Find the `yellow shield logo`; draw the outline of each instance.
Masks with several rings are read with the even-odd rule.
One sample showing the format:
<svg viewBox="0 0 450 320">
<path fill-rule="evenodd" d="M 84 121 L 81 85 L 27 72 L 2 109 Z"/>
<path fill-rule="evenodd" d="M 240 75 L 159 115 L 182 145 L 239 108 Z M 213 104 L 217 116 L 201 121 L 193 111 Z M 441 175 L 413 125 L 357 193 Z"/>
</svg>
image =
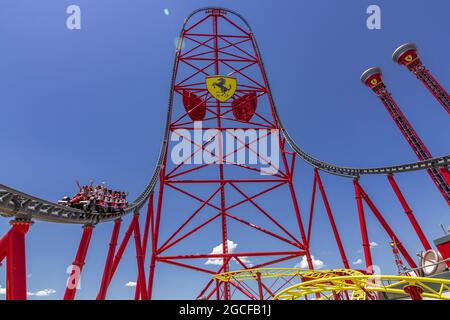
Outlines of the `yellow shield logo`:
<svg viewBox="0 0 450 320">
<path fill-rule="evenodd" d="M 230 77 L 217 75 L 217 76 L 206 77 L 206 86 L 208 91 L 213 97 L 221 102 L 225 102 L 233 96 L 236 90 L 237 82 L 236 78 Z"/>
<path fill-rule="evenodd" d="M 412 55 L 409 55 L 405 57 L 405 59 L 407 62 L 411 62 L 412 60 Z"/>
<path fill-rule="evenodd" d="M 378 83 L 377 79 L 373 79 L 369 82 L 373 85 L 376 85 Z"/>
</svg>

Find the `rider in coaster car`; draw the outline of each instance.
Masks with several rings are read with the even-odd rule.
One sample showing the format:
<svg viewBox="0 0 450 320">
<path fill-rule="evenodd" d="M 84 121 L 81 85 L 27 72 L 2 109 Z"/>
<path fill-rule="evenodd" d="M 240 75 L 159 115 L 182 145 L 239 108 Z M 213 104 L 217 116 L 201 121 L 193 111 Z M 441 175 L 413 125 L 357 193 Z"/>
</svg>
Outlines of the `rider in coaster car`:
<svg viewBox="0 0 450 320">
<path fill-rule="evenodd" d="M 88 186 L 83 186 L 82 188 L 81 186 L 80 192 L 74 197 L 70 200 L 70 204 L 76 204 L 80 202 L 80 201 L 87 200 L 89 197 L 89 191 Z"/>
</svg>

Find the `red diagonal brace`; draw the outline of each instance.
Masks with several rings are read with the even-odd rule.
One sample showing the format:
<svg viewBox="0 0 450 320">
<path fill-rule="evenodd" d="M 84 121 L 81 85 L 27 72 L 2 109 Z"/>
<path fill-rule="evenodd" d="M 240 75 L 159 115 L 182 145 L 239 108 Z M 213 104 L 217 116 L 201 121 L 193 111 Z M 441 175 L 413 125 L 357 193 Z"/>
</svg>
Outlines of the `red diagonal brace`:
<svg viewBox="0 0 450 320">
<path fill-rule="evenodd" d="M 26 271 L 25 236 L 29 229 L 29 226 L 33 223 L 30 221 L 19 221 L 15 220 L 10 222 L 12 226 L 6 237 L 5 242 L 1 245 L 7 244 L 6 256 L 7 258 L 7 267 L 6 300 L 27 300 Z M 5 241 L 3 237 L 1 241 Z"/>
<path fill-rule="evenodd" d="M 106 293 L 110 278 L 112 265 L 118 238 L 121 224 L 122 220 L 120 219 L 115 220 L 108 251 L 107 258 L 105 264 L 102 280 L 99 292 L 97 296 L 97 300 L 104 300 L 106 296 Z"/>
<path fill-rule="evenodd" d="M 417 268 L 416 264 L 396 235 L 382 215 L 378 208 L 374 204 L 370 198 L 359 184 L 359 188 L 362 196 L 373 213 L 391 239 L 395 241 L 399 250 L 407 261 L 411 268 Z"/>
<path fill-rule="evenodd" d="M 397 184 L 393 176 L 394 175 L 388 175 L 388 179 L 404 210 L 413 227 L 423 246 L 425 250 L 429 250 L 432 248 L 431 247 L 427 239 L 420 226 L 407 202 Z"/>
<path fill-rule="evenodd" d="M 72 264 L 72 269 L 69 280 L 73 278 L 73 281 L 68 282 L 64 296 L 64 300 L 73 300 L 75 297 L 77 286 L 79 282 L 82 270 L 85 263 L 85 260 L 91 237 L 92 233 L 93 227 L 92 225 L 84 225 L 83 228 L 83 232 L 74 262 Z M 75 269 L 78 268 L 78 271 Z"/>
<path fill-rule="evenodd" d="M 337 228 L 327 197 L 327 196 L 318 171 L 316 167 L 315 170 L 315 175 L 317 179 L 318 186 L 322 196 L 323 202 L 325 206 L 326 210 L 335 238 L 338 247 L 344 266 L 346 269 L 350 269 L 344 248 Z"/>
<path fill-rule="evenodd" d="M 354 179 L 353 184 L 354 182 L 355 197 L 357 205 L 359 221 L 362 240 L 362 243 L 367 270 L 369 270 L 373 264 L 372 262 L 372 258 L 370 250 L 370 245 L 367 230 L 366 222 L 364 212 L 360 187 L 358 179 Z"/>
</svg>

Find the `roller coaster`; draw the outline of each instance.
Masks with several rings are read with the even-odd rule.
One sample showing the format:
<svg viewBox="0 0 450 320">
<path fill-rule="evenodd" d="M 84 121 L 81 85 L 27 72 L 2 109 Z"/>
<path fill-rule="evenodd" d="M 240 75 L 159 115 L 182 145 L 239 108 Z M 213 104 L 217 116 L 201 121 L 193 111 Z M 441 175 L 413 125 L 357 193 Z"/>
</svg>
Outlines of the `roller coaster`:
<svg viewBox="0 0 450 320">
<path fill-rule="evenodd" d="M 152 299 L 156 263 L 165 263 L 207 274 L 207 283 L 197 297 L 228 299 L 232 296 L 230 286 L 249 297 L 245 288 L 231 281 L 219 281 L 218 275 L 228 273 L 231 260 L 237 261 L 245 270 L 249 269 L 243 257 L 278 257 L 255 267 L 262 267 L 302 256 L 307 256 L 309 268 L 313 269 L 309 246 L 309 241 L 316 187 L 319 187 L 344 267 L 350 269 L 339 234 L 320 176 L 320 172 L 351 179 L 354 186 L 366 266 L 372 266 L 372 261 L 363 208 L 364 200 L 391 239 L 395 240 L 400 251 L 412 269 L 417 266 L 388 223 L 359 182 L 360 176 L 383 175 L 387 177 L 425 249 L 432 249 L 394 179 L 394 175 L 420 170 L 428 171 L 445 200 L 449 203 L 449 173 L 450 155 L 435 157 L 423 151 L 424 146 L 387 91 L 378 69 L 369 69 L 360 79 L 380 97 L 414 151 L 420 161 L 384 167 L 344 167 L 320 160 L 306 152 L 295 142 L 283 125 L 272 94 L 259 47 L 249 23 L 238 13 L 225 8 L 202 8 L 191 13 L 185 20 L 181 31 L 173 65 L 165 125 L 158 161 L 144 190 L 122 210 L 117 212 L 87 212 L 42 199 L 0 183 L 0 214 L 6 218 L 13 218 L 11 230 L 0 240 L 0 261 L 7 258 L 7 299 L 26 299 L 26 283 L 24 237 L 34 219 L 51 223 L 77 224 L 83 226 L 83 233 L 73 267 L 78 267 L 81 274 L 93 229 L 96 224 L 114 222 L 110 245 L 106 259 L 104 272 L 97 299 L 106 299 L 107 290 L 130 239 L 134 233 L 138 268 L 138 278 L 135 299 Z M 278 129 L 283 170 L 272 179 L 232 175 L 225 179 L 223 163 L 198 166 L 218 168 L 219 178 L 179 180 L 184 174 L 193 174 L 200 169 L 179 165 L 170 170 L 168 158 L 171 142 L 170 136 L 177 129 L 195 130 L 190 125 L 196 121 L 193 111 L 181 108 L 183 95 L 187 90 L 191 96 L 198 94 L 201 102 L 191 108 L 196 109 L 202 102 L 205 109 L 202 121 L 205 125 L 215 120 L 209 128 L 225 131 L 227 122 L 239 123 L 234 128 L 265 128 Z M 229 118 L 232 105 L 213 98 L 205 88 L 204 77 L 226 74 L 237 78 L 236 99 L 252 93 L 258 100 L 258 110 L 255 114 L 261 122 Z M 231 219 L 291 246 L 292 250 L 248 252 L 235 253 L 228 246 L 228 224 Z M 167 215 L 163 211 L 164 188 L 171 188 L 200 203 L 200 207 L 187 217 L 163 244 L 159 243 L 161 217 Z M 222 253 L 162 255 L 165 251 L 193 235 L 216 218 L 221 221 Z M 314 169 L 313 191 L 308 232 L 304 229 L 292 180 L 296 156 Z M 298 228 L 297 235 L 281 224 L 280 218 L 269 213 L 257 204 L 255 198 L 267 194 L 279 186 L 287 186 L 292 200 L 293 212 Z M 406 65 L 427 85 L 443 106 L 448 106 L 449 96 L 418 60 L 417 47 L 402 47 L 393 55 L 396 62 Z M 282 235 L 258 226 L 229 211 L 244 202 L 251 205 L 268 218 Z M 179 234 L 203 208 L 216 209 L 218 214 L 181 235 Z M 362 273 L 341 275 L 340 289 L 328 287 L 329 298 L 355 288 L 344 286 L 350 275 L 356 277 L 361 284 L 371 275 Z M 220 268 L 214 271 L 185 263 L 179 259 L 219 259 Z M 302 291 L 308 285 L 303 282 L 272 298 L 289 299 L 307 295 Z M 208 196 L 197 196 L 191 190 L 201 183 L 217 184 L 218 188 Z M 251 196 L 237 185 L 246 183 L 274 184 Z M 122 218 L 130 214 L 134 216 L 116 252 Z M 67 287 L 64 299 L 75 299 L 77 279 L 72 271 L 73 285 Z M 225 187 L 233 188 L 245 198 L 231 205 L 224 202 L 233 198 Z M 142 238 L 139 223 L 139 212 L 148 203 Z M 144 266 L 150 236 L 151 240 L 150 272 L 146 274 Z M 234 167 L 251 172 L 254 168 L 230 162 Z M 211 199 L 220 194 L 221 204 L 213 204 Z M 371 293 L 365 292 L 358 297 L 374 297 Z M 412 50 L 416 56 L 402 60 Z M 251 150 L 251 143 L 242 143 L 242 147 Z M 207 147 L 200 145 L 190 156 Z M 153 197 L 158 194 L 156 210 Z M 441 284 L 448 289 L 448 281 Z M 182 190 L 180 184 L 190 187 Z M 307 290 L 308 294 L 319 292 Z M 414 67 L 407 65 L 412 60 Z"/>
</svg>

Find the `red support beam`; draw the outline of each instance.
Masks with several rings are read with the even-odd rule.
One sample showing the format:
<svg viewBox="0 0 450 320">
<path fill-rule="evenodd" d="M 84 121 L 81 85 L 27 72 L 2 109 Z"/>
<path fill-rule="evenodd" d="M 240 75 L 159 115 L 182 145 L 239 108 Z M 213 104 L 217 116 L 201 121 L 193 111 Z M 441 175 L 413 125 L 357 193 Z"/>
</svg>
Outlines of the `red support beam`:
<svg viewBox="0 0 450 320">
<path fill-rule="evenodd" d="M 359 182 L 358 179 L 354 179 L 353 181 L 355 193 L 355 197 L 357 205 L 360 229 L 362 239 L 362 243 L 363 249 L 366 265 L 366 269 L 369 270 L 371 269 L 373 264 L 370 249 L 370 243 L 369 241 L 363 205 Z"/>
<path fill-rule="evenodd" d="M 156 264 L 156 260 L 158 252 L 159 230 L 161 213 L 162 209 L 162 205 L 164 189 L 164 170 L 162 170 L 160 177 L 160 185 L 159 190 L 157 207 L 154 225 L 154 229 L 152 233 L 152 248 L 150 260 L 149 276 L 147 289 L 148 295 L 148 299 L 152 299 L 153 295 L 153 287 L 154 279 Z"/>
<path fill-rule="evenodd" d="M 388 180 L 404 210 L 404 211 L 413 227 L 425 250 L 430 250 L 431 247 L 425 235 L 420 226 L 407 202 L 397 184 L 395 180 L 393 175 L 388 175 Z"/>
<path fill-rule="evenodd" d="M 258 291 L 259 295 L 259 300 L 264 300 L 264 297 L 262 283 L 261 276 L 260 272 L 257 272 Z"/>
<path fill-rule="evenodd" d="M 388 235 L 392 240 L 396 242 L 398 248 L 408 263 L 411 268 L 417 268 L 416 264 L 394 232 L 389 225 L 373 202 L 360 185 L 359 186 L 360 192 L 363 198 L 377 219 L 385 230 Z"/>
<path fill-rule="evenodd" d="M 113 260 L 111 269 L 110 276 L 107 288 L 111 282 L 114 275 L 120 262 L 124 252 L 127 246 L 132 234 L 134 230 L 134 226 L 137 221 L 138 216 L 137 215 L 133 215 L 133 217 L 131 221 L 127 230 L 126 231 L 121 243 Z"/>
<path fill-rule="evenodd" d="M 220 300 L 220 284 L 219 280 L 216 280 L 216 286 L 215 290 L 216 294 L 216 300 Z M 213 293 L 209 294 L 212 295 L 212 294 Z M 209 298 L 208 296 L 207 298 Z"/>
<path fill-rule="evenodd" d="M 80 242 L 74 262 L 72 264 L 72 268 L 68 284 L 67 285 L 64 297 L 64 300 L 74 300 L 77 288 L 81 275 L 82 270 L 85 263 L 85 259 L 87 254 L 92 233 L 94 227 L 91 225 L 84 225 L 83 228 L 82 238 L 81 238 Z"/>
<path fill-rule="evenodd" d="M 0 240 L 0 264 L 6 256 L 7 254 L 8 248 L 8 244 L 10 232 L 9 230 Z"/>
<path fill-rule="evenodd" d="M 257 252 L 237 252 L 221 254 L 195 254 L 181 255 L 163 256 L 159 256 L 158 259 L 161 260 L 184 259 L 199 259 L 222 258 L 247 257 L 277 256 L 300 255 L 306 255 L 307 251 L 300 251 L 279 251 Z"/>
<path fill-rule="evenodd" d="M 149 232 L 151 227 L 153 231 L 153 226 L 151 226 L 151 222 L 153 219 L 153 204 L 154 196 L 153 191 L 150 195 L 149 199 L 144 229 L 144 233 L 142 243 L 143 260 L 145 264 L 146 253 L 147 249 Z M 140 285 L 138 280 L 137 278 L 136 285 L 135 296 L 135 300 L 139 300 L 140 296 L 140 289 L 139 285 Z M 144 285 L 147 286 L 147 284 Z"/>
<path fill-rule="evenodd" d="M 146 284 L 144 264 L 144 257 L 141 245 L 141 240 L 139 223 L 137 217 L 135 225 L 134 226 L 134 232 L 135 244 L 136 256 L 138 272 L 138 280 L 140 292 L 140 296 L 143 300 L 147 300 L 148 298 Z"/>
<path fill-rule="evenodd" d="M 346 269 L 350 269 L 350 268 L 342 242 L 334 219 L 328 199 L 317 168 L 315 168 L 315 174 L 324 205 L 325 205 L 326 210 L 333 232 L 336 241 L 344 266 Z"/>
<path fill-rule="evenodd" d="M 121 225 L 122 219 L 115 220 L 108 251 L 101 283 L 99 292 L 97 296 L 97 300 L 104 300 L 106 297 L 106 293 L 108 285 L 110 280 L 111 270 L 117 244 L 119 234 Z"/>
<path fill-rule="evenodd" d="M 310 210 L 308 227 L 307 232 L 307 242 L 308 246 L 309 246 L 311 235 L 312 225 L 314 213 L 315 203 L 315 198 L 317 186 L 317 179 L 315 173 L 314 175 L 312 189 L 310 206 Z"/>
<path fill-rule="evenodd" d="M 6 292 L 6 300 L 27 300 L 26 270 L 26 261 L 25 240 L 25 236 L 28 231 L 32 221 L 23 221 L 15 220 L 10 222 L 12 227 L 8 233 L 6 238 L 8 246 L 6 254 L 7 258 L 7 264 L 6 269 L 7 273 Z"/>
<path fill-rule="evenodd" d="M 423 289 L 421 287 L 414 285 L 408 285 L 403 288 L 403 290 L 408 294 L 409 294 L 412 300 L 423 300 L 422 293 L 423 293 Z"/>
</svg>

